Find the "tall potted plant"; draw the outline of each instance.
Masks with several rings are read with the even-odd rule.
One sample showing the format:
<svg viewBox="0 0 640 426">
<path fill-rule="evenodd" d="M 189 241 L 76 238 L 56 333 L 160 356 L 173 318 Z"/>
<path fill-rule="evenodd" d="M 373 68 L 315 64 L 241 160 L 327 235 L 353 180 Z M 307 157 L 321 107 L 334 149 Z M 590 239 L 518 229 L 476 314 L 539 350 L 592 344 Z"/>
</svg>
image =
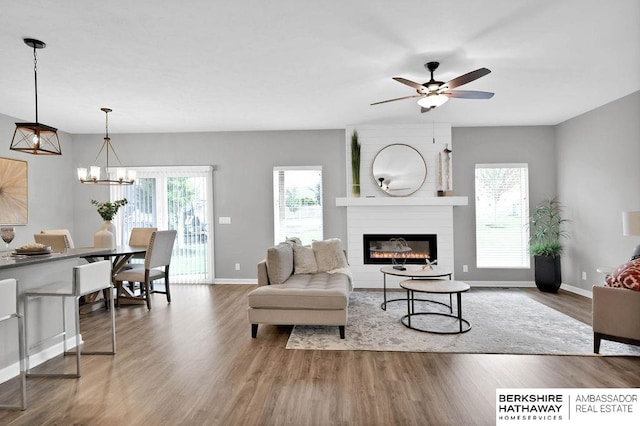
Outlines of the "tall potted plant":
<svg viewBox="0 0 640 426">
<path fill-rule="evenodd" d="M 355 129 L 352 134 L 351 141 L 351 154 L 352 176 L 352 192 L 354 197 L 360 197 L 360 151 L 361 147 L 358 139 L 358 135 Z"/>
<path fill-rule="evenodd" d="M 530 253 L 534 256 L 535 281 L 537 288 L 544 292 L 556 293 L 560 287 L 562 281 L 561 274 L 561 265 L 560 258 L 564 249 L 560 242 L 561 238 L 569 238 L 569 233 L 561 227 L 569 220 L 562 217 L 562 211 L 563 207 L 557 198 L 550 198 L 538 204 L 531 215 L 529 223 L 530 227 Z"/>
</svg>

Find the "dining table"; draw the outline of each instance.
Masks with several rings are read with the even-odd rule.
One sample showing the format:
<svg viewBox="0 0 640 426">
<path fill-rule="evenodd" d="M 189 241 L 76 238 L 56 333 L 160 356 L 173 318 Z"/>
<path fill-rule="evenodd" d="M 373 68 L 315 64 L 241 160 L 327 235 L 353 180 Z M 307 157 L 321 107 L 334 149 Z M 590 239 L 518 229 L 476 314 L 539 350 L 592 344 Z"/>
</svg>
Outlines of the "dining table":
<svg viewBox="0 0 640 426">
<path fill-rule="evenodd" d="M 133 288 L 125 286 L 117 286 L 114 277 L 129 265 L 129 261 L 135 257 L 144 256 L 147 250 L 147 246 L 119 245 L 112 249 L 107 249 L 101 252 L 88 255 L 83 257 L 86 261 L 91 263 L 101 260 L 110 260 L 112 264 L 112 278 L 113 284 L 119 293 L 116 296 L 121 304 L 139 304 L 146 303 L 144 299 L 140 296 L 135 295 Z M 87 303 L 95 303 L 100 301 L 96 299 L 100 293 L 85 301 Z"/>
</svg>

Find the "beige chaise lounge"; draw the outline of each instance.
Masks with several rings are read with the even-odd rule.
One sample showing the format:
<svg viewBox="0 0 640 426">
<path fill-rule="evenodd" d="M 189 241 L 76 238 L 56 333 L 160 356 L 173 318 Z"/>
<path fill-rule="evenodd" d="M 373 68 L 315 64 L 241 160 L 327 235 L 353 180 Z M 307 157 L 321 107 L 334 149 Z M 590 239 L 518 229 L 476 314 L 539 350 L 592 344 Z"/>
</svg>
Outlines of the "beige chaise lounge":
<svg viewBox="0 0 640 426">
<path fill-rule="evenodd" d="M 332 246 L 330 259 L 320 256 L 315 268 L 302 260 L 312 259 L 313 252 L 311 248 L 285 243 L 269 248 L 266 259 L 258 263 L 258 288 L 250 292 L 248 299 L 248 318 L 251 325 L 252 338 L 256 338 L 259 324 L 286 325 L 323 325 L 339 327 L 340 338 L 344 339 L 349 299 L 349 292 L 352 288 L 349 270 L 339 240 L 328 240 L 328 242 L 314 242 L 314 248 Z M 337 246 L 339 255 L 334 252 Z"/>
</svg>

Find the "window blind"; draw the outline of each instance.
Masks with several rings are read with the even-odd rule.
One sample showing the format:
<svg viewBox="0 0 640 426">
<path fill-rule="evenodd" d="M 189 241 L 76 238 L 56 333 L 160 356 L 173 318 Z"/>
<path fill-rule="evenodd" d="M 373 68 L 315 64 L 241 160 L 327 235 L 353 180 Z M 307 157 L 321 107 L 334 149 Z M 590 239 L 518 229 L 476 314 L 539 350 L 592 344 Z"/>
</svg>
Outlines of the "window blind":
<svg viewBox="0 0 640 426">
<path fill-rule="evenodd" d="M 478 268 L 530 268 L 530 261 L 528 235 L 529 201 L 528 164 L 476 164 L 475 171 L 476 243 L 476 262 Z"/>
<path fill-rule="evenodd" d="M 299 237 L 303 244 L 310 244 L 314 240 L 323 240 L 323 234 L 322 166 L 301 166 L 299 167 L 274 167 L 273 172 L 274 204 L 274 243 L 279 243 L 290 237 Z"/>
<path fill-rule="evenodd" d="M 212 283 L 214 277 L 213 264 L 213 213 L 212 168 L 208 166 L 180 166 L 176 167 L 148 167 L 132 168 L 137 174 L 135 185 L 119 186 L 111 186 L 111 200 L 126 198 L 129 202 L 116 214 L 117 240 L 118 244 L 127 244 L 132 227 L 155 227 L 161 230 L 176 229 L 177 235 L 171 260 L 170 277 L 172 283 Z"/>
</svg>

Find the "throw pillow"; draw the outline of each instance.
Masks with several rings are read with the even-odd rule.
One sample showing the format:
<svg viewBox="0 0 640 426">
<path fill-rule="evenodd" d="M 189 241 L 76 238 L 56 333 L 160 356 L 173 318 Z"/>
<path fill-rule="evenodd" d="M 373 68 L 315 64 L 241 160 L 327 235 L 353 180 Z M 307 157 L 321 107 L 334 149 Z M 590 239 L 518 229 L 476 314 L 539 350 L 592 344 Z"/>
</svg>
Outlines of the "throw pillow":
<svg viewBox="0 0 640 426">
<path fill-rule="evenodd" d="M 314 241 L 312 244 L 312 248 L 316 259 L 317 267 L 319 272 L 325 272 L 340 268 L 347 267 L 348 265 L 342 246 L 341 240 L 337 238 L 319 241 Z"/>
<path fill-rule="evenodd" d="M 637 291 L 640 291 L 640 259 L 636 259 L 619 266 L 611 275 L 606 278 L 605 284 L 612 287 L 616 287 L 625 288 Z"/>
<path fill-rule="evenodd" d="M 296 244 L 293 246 L 294 262 L 294 274 L 312 274 L 318 272 L 318 269 L 315 256 L 312 247 Z"/>
<path fill-rule="evenodd" d="M 290 244 L 282 243 L 278 245 L 271 247 L 267 250 L 266 262 L 267 266 L 267 273 L 269 278 L 270 284 L 281 284 L 285 282 L 293 272 L 293 250 Z"/>
</svg>

